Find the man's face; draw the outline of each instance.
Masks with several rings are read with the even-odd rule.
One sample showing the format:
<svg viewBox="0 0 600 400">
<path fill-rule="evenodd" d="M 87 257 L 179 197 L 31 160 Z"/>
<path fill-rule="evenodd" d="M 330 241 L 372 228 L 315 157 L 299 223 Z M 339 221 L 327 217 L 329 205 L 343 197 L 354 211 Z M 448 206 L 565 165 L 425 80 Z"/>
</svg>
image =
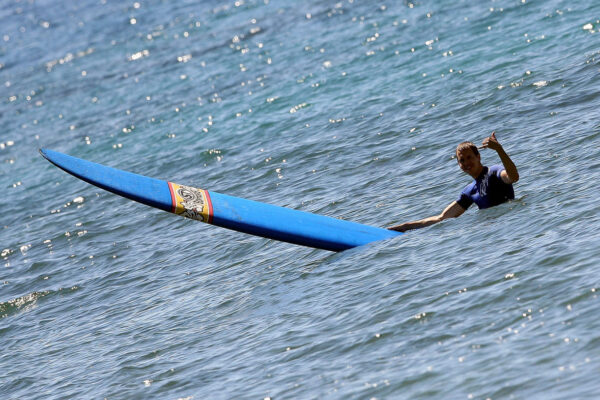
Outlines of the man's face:
<svg viewBox="0 0 600 400">
<path fill-rule="evenodd" d="M 476 178 L 480 174 L 482 167 L 479 154 L 475 155 L 471 149 L 466 149 L 461 151 L 457 152 L 457 160 L 460 168 L 466 173 Z"/>
</svg>

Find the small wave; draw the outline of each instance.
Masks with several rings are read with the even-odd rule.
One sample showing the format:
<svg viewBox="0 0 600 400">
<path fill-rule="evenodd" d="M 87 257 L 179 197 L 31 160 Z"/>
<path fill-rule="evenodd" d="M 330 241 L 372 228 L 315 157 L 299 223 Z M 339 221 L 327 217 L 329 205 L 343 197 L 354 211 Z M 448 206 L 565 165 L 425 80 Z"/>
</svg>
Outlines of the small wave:
<svg viewBox="0 0 600 400">
<path fill-rule="evenodd" d="M 35 291 L 29 294 L 4 302 L 0 303 L 0 318 L 4 318 L 17 313 L 21 310 L 28 310 L 33 308 L 37 302 L 37 300 L 51 293 L 50 291 L 43 291 L 39 292 Z"/>
<path fill-rule="evenodd" d="M 22 311 L 28 311 L 36 307 L 38 300 L 49 295 L 57 294 L 66 292 L 73 292 L 81 288 L 77 286 L 73 286 L 67 289 L 62 288 L 55 290 L 35 291 L 23 296 L 18 297 L 14 299 L 3 302 L 0 302 L 0 319 L 14 315 Z"/>
</svg>

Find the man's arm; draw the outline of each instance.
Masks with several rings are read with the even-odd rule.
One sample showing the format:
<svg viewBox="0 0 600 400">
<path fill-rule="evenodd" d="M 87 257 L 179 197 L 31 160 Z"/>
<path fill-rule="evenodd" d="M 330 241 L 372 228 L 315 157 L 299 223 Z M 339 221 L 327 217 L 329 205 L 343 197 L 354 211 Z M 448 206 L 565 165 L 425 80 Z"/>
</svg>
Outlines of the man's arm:
<svg viewBox="0 0 600 400">
<path fill-rule="evenodd" d="M 420 220 L 401 224 L 387 228 L 387 229 L 402 232 L 409 230 L 417 229 L 429 226 L 442 221 L 449 218 L 454 218 L 458 217 L 464 213 L 465 209 L 455 201 L 445 208 L 441 214 Z"/>
<path fill-rule="evenodd" d="M 491 148 L 497 152 L 501 160 L 505 170 L 501 172 L 501 178 L 503 182 L 509 184 L 517 182 L 519 179 L 519 174 L 517 169 L 515 165 L 511 159 L 500 144 L 496 138 L 495 133 L 496 132 L 492 132 L 491 136 L 485 139 L 484 139 L 482 147 L 485 148 Z"/>
</svg>

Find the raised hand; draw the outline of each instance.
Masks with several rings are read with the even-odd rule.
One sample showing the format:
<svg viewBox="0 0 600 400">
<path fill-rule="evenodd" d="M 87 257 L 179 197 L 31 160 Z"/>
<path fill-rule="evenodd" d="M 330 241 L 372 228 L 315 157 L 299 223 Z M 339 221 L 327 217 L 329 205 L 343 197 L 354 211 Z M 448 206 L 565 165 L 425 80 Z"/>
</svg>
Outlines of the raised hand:
<svg viewBox="0 0 600 400">
<path fill-rule="evenodd" d="M 483 140 L 481 148 L 489 148 L 498 151 L 502 149 L 502 147 L 498 141 L 495 135 L 495 131 L 493 131 L 490 136 L 486 138 Z"/>
</svg>

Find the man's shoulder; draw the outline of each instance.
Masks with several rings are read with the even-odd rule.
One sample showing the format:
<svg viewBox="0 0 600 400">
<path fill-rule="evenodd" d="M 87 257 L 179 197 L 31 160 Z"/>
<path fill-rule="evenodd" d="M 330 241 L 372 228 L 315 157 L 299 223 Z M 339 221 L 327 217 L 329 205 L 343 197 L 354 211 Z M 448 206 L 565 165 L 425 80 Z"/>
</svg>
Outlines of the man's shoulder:
<svg viewBox="0 0 600 400">
<path fill-rule="evenodd" d="M 499 175 L 505 168 L 503 165 L 497 164 L 489 167 L 488 168 L 488 174 L 490 175 L 494 174 L 493 175 L 499 176 Z"/>
<path fill-rule="evenodd" d="M 462 193 L 467 194 L 467 195 L 472 193 L 476 188 L 476 181 L 474 180 L 468 184 L 463 188 Z"/>
<path fill-rule="evenodd" d="M 502 184 L 507 185 L 512 185 L 512 183 L 505 183 L 502 178 L 502 175 L 503 171 L 506 175 L 506 168 L 502 165 L 494 165 L 490 167 L 489 168 L 488 175 L 489 177 L 493 177 L 492 180 L 496 181 L 496 180 L 501 182 Z"/>
</svg>

